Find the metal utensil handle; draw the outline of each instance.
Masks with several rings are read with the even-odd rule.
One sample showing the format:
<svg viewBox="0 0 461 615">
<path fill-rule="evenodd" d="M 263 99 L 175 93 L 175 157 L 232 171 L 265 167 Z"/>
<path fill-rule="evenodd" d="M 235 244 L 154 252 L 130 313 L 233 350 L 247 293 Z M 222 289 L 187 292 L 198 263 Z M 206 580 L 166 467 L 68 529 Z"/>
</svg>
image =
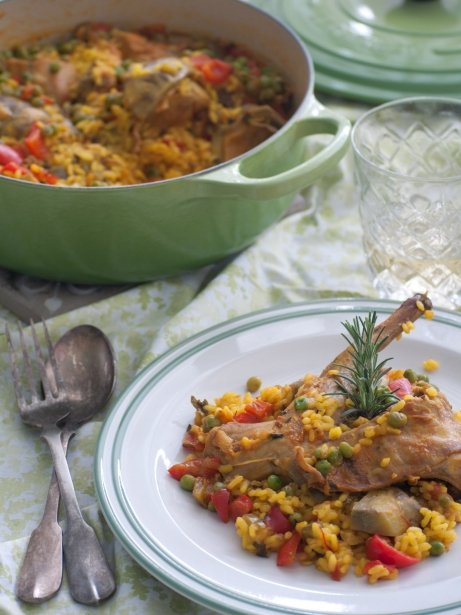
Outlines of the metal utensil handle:
<svg viewBox="0 0 461 615">
<path fill-rule="evenodd" d="M 67 462 L 61 443 L 60 430 L 56 427 L 47 427 L 42 431 L 42 436 L 48 444 L 51 452 L 59 487 L 66 511 L 66 527 L 64 531 L 63 542 L 64 557 L 70 593 L 73 599 L 83 604 L 96 604 L 108 597 L 115 591 L 115 580 L 95 532 L 84 520 L 79 507 Z"/>
<path fill-rule="evenodd" d="M 55 472 L 53 471 L 42 518 L 39 524 L 32 532 L 22 564 L 17 577 L 16 594 L 20 600 L 30 603 L 41 603 L 53 597 L 61 587 L 63 567 L 62 544 L 62 531 L 58 521 L 58 514 L 60 499 L 60 493 Z M 66 454 L 69 441 L 74 432 L 67 430 L 62 432 L 61 441 L 64 454 Z"/>
</svg>

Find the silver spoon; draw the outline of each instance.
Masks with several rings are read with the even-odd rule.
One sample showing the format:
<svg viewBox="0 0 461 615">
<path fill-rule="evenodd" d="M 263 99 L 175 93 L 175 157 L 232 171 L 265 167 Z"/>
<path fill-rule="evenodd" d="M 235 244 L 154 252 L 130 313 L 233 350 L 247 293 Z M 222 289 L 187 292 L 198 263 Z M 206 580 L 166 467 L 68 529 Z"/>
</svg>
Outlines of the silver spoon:
<svg viewBox="0 0 461 615">
<path fill-rule="evenodd" d="M 94 575 L 98 572 L 88 568 L 87 540 L 92 540 L 90 535 L 94 532 L 83 520 L 78 506 L 72 505 L 68 517 L 63 541 L 62 530 L 57 520 L 60 496 L 56 474 L 53 473 L 41 522 L 33 532 L 17 580 L 16 593 L 20 599 L 27 602 L 40 603 L 52 597 L 59 589 L 62 579 L 62 556 L 63 548 L 71 596 L 77 601 L 86 604 L 95 604 L 112 594 L 116 587 L 110 568 L 103 571 L 103 582 L 97 582 Z M 62 336 L 53 349 L 71 412 L 66 418 L 61 435 L 61 440 L 64 456 L 70 440 L 79 426 L 93 417 L 106 404 L 112 393 L 115 385 L 115 361 L 110 342 L 100 329 L 90 325 L 81 325 L 72 329 Z M 48 378 L 53 378 L 53 372 L 48 362 L 47 367 Z M 101 565 L 108 568 L 104 560 Z"/>
</svg>

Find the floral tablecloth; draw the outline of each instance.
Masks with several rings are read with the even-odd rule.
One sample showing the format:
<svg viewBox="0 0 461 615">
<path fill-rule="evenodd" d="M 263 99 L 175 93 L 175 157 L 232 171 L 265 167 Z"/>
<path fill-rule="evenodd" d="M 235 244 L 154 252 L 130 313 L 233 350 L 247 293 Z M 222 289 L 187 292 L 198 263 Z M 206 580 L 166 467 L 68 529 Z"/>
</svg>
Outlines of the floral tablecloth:
<svg viewBox="0 0 461 615">
<path fill-rule="evenodd" d="M 271 306 L 331 297 L 375 296 L 363 254 L 357 203 L 354 193 L 351 152 L 341 162 L 305 193 L 307 208 L 315 207 L 315 214 L 304 209 L 286 217 L 263 234 L 255 244 L 218 271 L 208 268 L 170 279 L 140 285 L 110 298 L 48 320 L 48 325 L 55 340 L 68 329 L 79 324 L 88 323 L 98 326 L 108 335 L 114 347 L 118 363 L 118 380 L 114 401 L 135 376 L 139 369 L 182 340 L 210 326 L 236 316 Z M 74 603 L 68 594 L 65 577 L 60 592 L 51 600 L 41 605 L 26 605 L 15 598 L 15 579 L 31 532 L 40 520 L 50 475 L 51 462 L 48 450 L 36 431 L 24 425 L 18 415 L 9 368 L 4 335 L 0 334 L 0 613 L 11 615 L 26 613 L 49 614 L 80 614 L 97 610 Z M 71 443 L 68 458 L 78 497 L 84 515 L 110 544 L 112 561 L 116 570 L 117 590 L 114 596 L 96 609 L 102 614 L 204 615 L 210 612 L 169 589 L 141 569 L 111 536 L 97 505 L 93 479 L 93 456 L 98 435 L 104 415 L 98 415 L 91 423 L 83 426 Z M 327 101 L 328 106 L 353 118 L 363 109 L 359 106 Z M 14 322 L 15 315 L 0 307 L 0 332 L 5 322 Z"/>
</svg>

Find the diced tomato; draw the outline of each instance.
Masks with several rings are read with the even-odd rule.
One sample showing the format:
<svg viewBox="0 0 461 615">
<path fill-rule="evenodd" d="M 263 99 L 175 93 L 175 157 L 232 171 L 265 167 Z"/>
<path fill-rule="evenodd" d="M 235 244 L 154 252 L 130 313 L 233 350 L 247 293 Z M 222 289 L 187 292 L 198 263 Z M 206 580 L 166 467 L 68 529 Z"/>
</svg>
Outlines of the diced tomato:
<svg viewBox="0 0 461 615">
<path fill-rule="evenodd" d="M 198 434 L 194 431 L 189 430 L 185 434 L 183 438 L 182 444 L 184 448 L 191 451 L 200 452 L 204 450 L 205 444 L 199 441 Z"/>
<path fill-rule="evenodd" d="M 340 581 L 343 575 L 341 573 L 339 564 L 336 564 L 335 568 L 334 569 L 330 574 L 330 578 L 335 581 Z"/>
<path fill-rule="evenodd" d="M 10 161 L 2 167 L 2 173 L 6 173 L 15 175 L 19 172 L 20 177 L 25 177 L 30 176 L 30 172 L 27 168 L 12 161 Z"/>
<path fill-rule="evenodd" d="M 27 83 L 22 87 L 20 97 L 23 100 L 29 100 L 33 95 L 36 88 L 35 84 Z"/>
<path fill-rule="evenodd" d="M 199 70 L 200 70 L 206 80 L 213 84 L 221 84 L 226 81 L 233 70 L 232 65 L 219 59 L 211 57 L 205 54 L 199 54 L 191 57 L 190 58 L 191 63 Z"/>
<path fill-rule="evenodd" d="M 229 520 L 229 509 L 230 493 L 228 489 L 224 488 L 214 491 L 211 495 L 211 501 L 213 504 L 220 519 L 226 524 Z"/>
<path fill-rule="evenodd" d="M 252 511 L 253 507 L 253 503 L 250 497 L 242 493 L 229 503 L 229 513 L 230 517 L 234 520 L 241 516 L 248 513 Z"/>
<path fill-rule="evenodd" d="M 39 127 L 34 123 L 31 128 L 24 140 L 24 142 L 28 149 L 30 153 L 35 157 L 40 160 L 44 160 L 48 155 L 48 150 L 45 144 L 43 136 L 41 131 Z"/>
<path fill-rule="evenodd" d="M 220 461 L 218 458 L 210 457 L 193 459 L 175 464 L 168 469 L 169 474 L 176 480 L 180 480 L 183 475 L 190 474 L 196 477 L 198 476 L 206 478 L 211 478 L 217 471 L 220 465 Z"/>
<path fill-rule="evenodd" d="M 276 533 L 284 533 L 292 530 L 292 525 L 290 521 L 280 509 L 278 505 L 272 505 L 269 511 L 266 516 L 265 521 L 268 527 L 269 527 Z"/>
<path fill-rule="evenodd" d="M 13 162 L 18 165 L 22 164 L 23 158 L 16 150 L 9 146 L 2 143 L 0 143 L 0 165 L 4 165 L 10 162 Z"/>
<path fill-rule="evenodd" d="M 404 568 L 419 563 L 421 560 L 406 554 L 396 549 L 391 545 L 384 538 L 377 534 L 375 534 L 368 539 L 366 543 L 366 557 L 370 560 L 378 560 L 384 564 L 394 566 L 397 568 Z"/>
<path fill-rule="evenodd" d="M 252 423 L 259 422 L 273 413 L 273 404 L 259 399 L 255 399 L 250 403 L 246 405 L 243 411 L 235 415 L 234 420 L 240 423 Z"/>
<path fill-rule="evenodd" d="M 301 539 L 301 535 L 295 531 L 292 535 L 280 548 L 277 554 L 277 566 L 288 566 L 294 563 L 298 547 L 300 543 Z"/>
<path fill-rule="evenodd" d="M 412 394 L 412 386 L 410 382 L 407 378 L 398 378 L 400 379 L 391 380 L 388 385 L 390 390 L 396 395 L 402 399 L 405 395 Z"/>
<path fill-rule="evenodd" d="M 45 169 L 39 169 L 41 170 L 36 170 L 32 171 L 33 174 L 39 182 L 51 185 L 55 185 L 58 181 L 58 178 L 50 172 Z"/>
</svg>

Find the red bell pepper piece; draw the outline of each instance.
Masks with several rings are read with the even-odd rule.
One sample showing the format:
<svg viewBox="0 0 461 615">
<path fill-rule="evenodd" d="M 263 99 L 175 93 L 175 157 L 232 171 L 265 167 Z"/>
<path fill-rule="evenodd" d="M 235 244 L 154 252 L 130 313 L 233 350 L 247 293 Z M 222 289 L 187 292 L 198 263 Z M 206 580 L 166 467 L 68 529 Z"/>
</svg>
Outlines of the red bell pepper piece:
<svg viewBox="0 0 461 615">
<path fill-rule="evenodd" d="M 221 84 L 226 81 L 233 70 L 232 65 L 216 58 L 213 58 L 205 54 L 199 54 L 195 56 L 191 56 L 190 61 L 203 75 L 207 81 L 213 84 Z"/>
<path fill-rule="evenodd" d="M 242 516 L 252 511 L 253 507 L 253 502 L 249 496 L 243 494 L 236 497 L 229 505 L 229 513 L 230 517 L 234 520 L 238 517 Z"/>
<path fill-rule="evenodd" d="M 34 176 L 39 182 L 51 185 L 55 185 L 58 181 L 58 178 L 54 175 L 45 169 L 41 169 L 39 170 L 32 171 L 32 172 Z"/>
<path fill-rule="evenodd" d="M 292 525 L 289 519 L 282 512 L 278 506 L 274 504 L 271 507 L 265 518 L 266 525 L 272 529 L 276 533 L 284 533 L 292 530 Z"/>
<path fill-rule="evenodd" d="M 23 162 L 23 158 L 16 150 L 6 144 L 0 143 L 0 165 L 5 165 L 10 162 L 14 162 L 15 164 L 19 165 Z"/>
<path fill-rule="evenodd" d="M 48 155 L 48 150 L 45 144 L 43 136 L 41 131 L 39 127 L 34 123 L 31 128 L 24 140 L 24 142 L 31 155 L 35 157 L 40 160 L 44 160 Z"/>
<path fill-rule="evenodd" d="M 218 458 L 210 457 L 193 459 L 175 464 L 168 469 L 169 474 L 176 480 L 180 480 L 183 475 L 188 474 L 197 477 L 210 478 L 215 475 L 220 465 L 220 461 Z"/>
<path fill-rule="evenodd" d="M 422 560 L 408 555 L 398 550 L 391 545 L 384 538 L 377 534 L 375 534 L 368 539 L 366 543 L 366 557 L 370 560 L 378 560 L 384 564 L 394 566 L 397 568 L 404 568 L 418 563 Z"/>
<path fill-rule="evenodd" d="M 211 495 L 211 501 L 213 504 L 220 519 L 226 524 L 229 520 L 229 509 L 230 493 L 228 489 L 224 488 L 214 491 Z"/>
<path fill-rule="evenodd" d="M 235 415 L 234 420 L 240 423 L 254 423 L 259 422 L 271 415 L 273 412 L 273 404 L 259 399 L 255 399 L 250 403 L 246 405 L 243 411 Z"/>
<path fill-rule="evenodd" d="M 288 566 L 294 563 L 296 555 L 301 539 L 301 535 L 295 531 L 292 535 L 280 548 L 277 554 L 276 564 L 281 567 Z"/>
</svg>

